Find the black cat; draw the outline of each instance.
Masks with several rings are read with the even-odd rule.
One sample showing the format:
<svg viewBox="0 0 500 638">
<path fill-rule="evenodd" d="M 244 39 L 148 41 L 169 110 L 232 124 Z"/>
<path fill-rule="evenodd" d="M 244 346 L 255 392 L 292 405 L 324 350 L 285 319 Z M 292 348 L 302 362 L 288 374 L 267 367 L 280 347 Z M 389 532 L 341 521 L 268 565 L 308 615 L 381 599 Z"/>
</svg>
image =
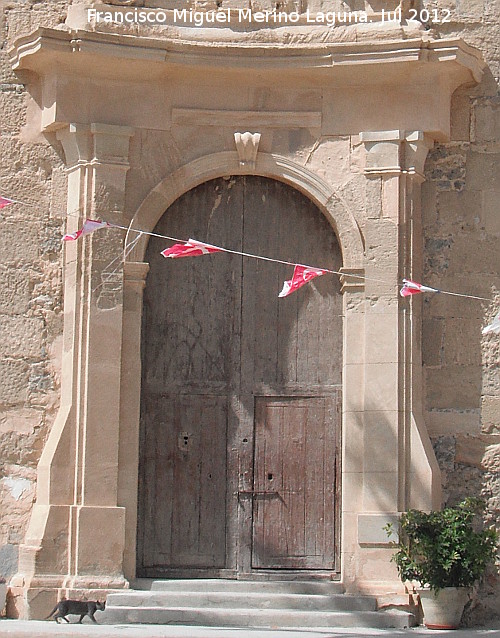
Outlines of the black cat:
<svg viewBox="0 0 500 638">
<path fill-rule="evenodd" d="M 81 615 L 78 623 L 82 623 L 82 620 L 87 614 L 94 623 L 97 623 L 94 617 L 95 610 L 105 611 L 105 602 L 93 601 L 61 600 L 54 608 L 46 619 L 47 620 L 53 616 L 58 624 L 61 617 L 67 622 L 71 622 L 65 617 L 69 614 Z"/>
</svg>

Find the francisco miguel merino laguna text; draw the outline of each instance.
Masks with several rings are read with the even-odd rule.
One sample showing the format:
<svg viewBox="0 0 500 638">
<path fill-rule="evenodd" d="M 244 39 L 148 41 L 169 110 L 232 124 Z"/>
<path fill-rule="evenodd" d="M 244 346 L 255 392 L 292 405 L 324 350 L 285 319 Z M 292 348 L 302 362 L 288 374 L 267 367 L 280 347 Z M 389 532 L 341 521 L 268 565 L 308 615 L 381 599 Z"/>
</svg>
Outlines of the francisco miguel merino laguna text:
<svg viewBox="0 0 500 638">
<path fill-rule="evenodd" d="M 249 8 L 243 9 L 225 8 L 227 9 L 210 12 L 182 9 L 174 9 L 174 22 L 190 23 L 199 26 L 212 23 L 229 23 L 233 21 L 241 23 L 280 24 L 295 24 L 300 22 L 322 24 L 329 26 L 333 26 L 338 23 L 345 24 L 368 22 L 368 15 L 365 11 L 353 12 L 338 12 L 332 11 L 311 13 L 308 9 L 303 15 L 296 12 L 287 12 L 272 10 L 255 11 Z"/>
<path fill-rule="evenodd" d="M 231 22 L 268 24 L 272 25 L 303 24 L 318 24 L 330 27 L 340 24 L 370 23 L 368 15 L 365 11 L 332 11 L 311 13 L 308 9 L 303 15 L 297 12 L 269 11 L 255 11 L 249 8 L 245 9 L 226 8 L 215 11 L 202 11 L 190 9 L 175 9 L 171 11 L 165 11 L 156 9 L 128 8 L 124 11 L 102 11 L 95 9 L 87 9 L 88 21 L 111 23 L 136 23 L 163 24 L 171 22 L 200 27 L 212 25 L 230 24 Z M 401 18 L 401 9 L 393 11 L 382 11 L 381 20 L 399 22 Z"/>
</svg>

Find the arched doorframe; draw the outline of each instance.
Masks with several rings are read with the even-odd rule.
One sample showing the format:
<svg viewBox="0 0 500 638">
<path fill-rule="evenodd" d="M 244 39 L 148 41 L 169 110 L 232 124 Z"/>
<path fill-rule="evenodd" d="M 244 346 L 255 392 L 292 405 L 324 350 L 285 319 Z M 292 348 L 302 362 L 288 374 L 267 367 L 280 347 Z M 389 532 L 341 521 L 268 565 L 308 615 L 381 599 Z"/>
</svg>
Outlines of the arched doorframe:
<svg viewBox="0 0 500 638">
<path fill-rule="evenodd" d="M 131 222 L 129 227 L 151 232 L 167 208 L 181 195 L 203 182 L 226 175 L 257 175 L 282 181 L 292 186 L 310 198 L 322 211 L 337 234 L 343 257 L 344 269 L 357 269 L 363 267 L 363 240 L 358 226 L 353 216 L 330 185 L 313 172 L 284 157 L 260 152 L 254 169 L 240 163 L 236 152 L 221 152 L 202 157 L 182 167 L 161 181 L 144 200 Z M 144 236 L 143 240 L 139 242 L 132 253 L 128 256 L 127 261 L 142 261 L 149 237 Z M 129 232 L 127 243 L 134 239 L 135 233 Z"/>
<path fill-rule="evenodd" d="M 260 152 L 254 169 L 240 164 L 237 152 L 223 152 L 202 157 L 182 167 L 161 181 L 147 196 L 130 222 L 126 245 L 137 237 L 135 230 L 152 232 L 161 217 L 172 203 L 184 193 L 203 182 L 226 175 L 257 175 L 285 182 L 301 192 L 312 200 L 324 214 L 337 235 L 343 258 L 343 273 L 362 276 L 363 254 L 363 243 L 360 231 L 353 216 L 328 183 L 311 171 L 283 157 Z M 119 503 L 126 511 L 125 529 L 124 574 L 127 579 L 135 578 L 138 490 L 139 429 L 141 382 L 141 355 L 140 351 L 142 308 L 142 294 L 149 265 L 143 262 L 149 236 L 143 235 L 126 259 L 124 266 L 124 292 L 120 405 L 120 418 L 118 495 Z M 344 285 L 344 313 L 349 306 L 348 299 L 351 295 L 359 295 L 364 289 L 358 283 L 351 285 L 349 279 Z M 350 389 L 344 387 L 343 394 Z"/>
</svg>

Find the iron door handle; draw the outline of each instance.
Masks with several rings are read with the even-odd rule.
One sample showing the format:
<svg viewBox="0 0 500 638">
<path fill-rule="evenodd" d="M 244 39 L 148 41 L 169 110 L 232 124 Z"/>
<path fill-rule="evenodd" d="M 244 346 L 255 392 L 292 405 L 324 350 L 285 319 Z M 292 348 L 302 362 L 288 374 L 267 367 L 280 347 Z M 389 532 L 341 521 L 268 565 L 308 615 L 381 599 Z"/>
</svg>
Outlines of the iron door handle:
<svg viewBox="0 0 500 638">
<path fill-rule="evenodd" d="M 254 490 L 253 490 L 239 490 L 237 493 L 238 496 L 241 495 L 255 496 L 264 495 L 274 495 L 279 496 L 279 492 L 277 491 Z"/>
</svg>

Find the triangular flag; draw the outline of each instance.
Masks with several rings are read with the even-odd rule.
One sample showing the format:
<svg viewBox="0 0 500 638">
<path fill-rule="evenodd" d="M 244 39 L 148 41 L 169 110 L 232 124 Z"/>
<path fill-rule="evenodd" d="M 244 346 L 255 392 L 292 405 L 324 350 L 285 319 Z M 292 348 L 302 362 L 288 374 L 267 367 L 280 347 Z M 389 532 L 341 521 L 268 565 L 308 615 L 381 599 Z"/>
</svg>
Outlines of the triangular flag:
<svg viewBox="0 0 500 638">
<path fill-rule="evenodd" d="M 221 248 L 191 239 L 190 239 L 184 244 L 176 244 L 160 253 L 167 258 L 175 258 L 197 256 L 218 252 L 223 252 L 225 251 Z"/>
<path fill-rule="evenodd" d="M 1 209 L 11 204 L 15 203 L 15 200 L 12 200 L 8 198 L 0 196 L 0 209 Z"/>
<path fill-rule="evenodd" d="M 295 265 L 293 275 L 291 280 L 285 280 L 282 291 L 277 295 L 280 297 L 285 297 L 299 289 L 302 286 L 316 277 L 324 274 L 329 271 L 316 268 L 306 267 L 308 266 Z"/>
<path fill-rule="evenodd" d="M 82 229 L 70 234 L 65 234 L 62 239 L 65 241 L 72 241 L 76 240 L 80 237 L 91 233 L 98 229 L 112 226 L 108 222 L 86 219 L 83 225 Z"/>
<path fill-rule="evenodd" d="M 483 328 L 482 333 L 484 335 L 490 333 L 500 334 L 500 313 L 497 314 L 497 315 L 492 322 L 492 323 Z"/>
<path fill-rule="evenodd" d="M 429 287 L 407 279 L 403 279 L 403 286 L 400 291 L 400 296 L 406 297 L 414 294 L 418 294 L 424 292 L 434 292 L 438 293 L 441 292 L 437 289 Z"/>
</svg>

